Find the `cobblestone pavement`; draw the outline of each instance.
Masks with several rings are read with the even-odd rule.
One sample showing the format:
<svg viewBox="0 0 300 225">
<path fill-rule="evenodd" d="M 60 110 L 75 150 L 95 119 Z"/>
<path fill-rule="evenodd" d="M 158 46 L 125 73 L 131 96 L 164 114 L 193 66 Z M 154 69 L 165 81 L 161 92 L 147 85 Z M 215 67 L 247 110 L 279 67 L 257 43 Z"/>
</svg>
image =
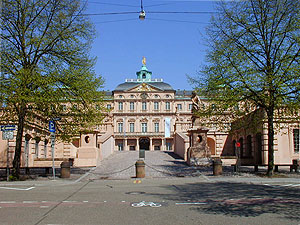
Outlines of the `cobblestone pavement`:
<svg viewBox="0 0 300 225">
<path fill-rule="evenodd" d="M 184 161 L 184 160 L 175 155 L 173 152 L 151 151 L 145 151 L 145 168 L 146 178 L 178 177 L 194 177 L 204 175 L 208 175 L 212 174 L 212 168 L 208 166 L 198 167 L 189 167 Z M 139 158 L 139 153 L 132 151 L 127 151 L 125 152 L 115 152 L 110 156 L 102 161 L 101 165 L 91 172 L 87 179 L 127 179 L 135 177 L 135 163 Z M 224 174 L 228 173 L 231 168 L 224 168 Z"/>
</svg>

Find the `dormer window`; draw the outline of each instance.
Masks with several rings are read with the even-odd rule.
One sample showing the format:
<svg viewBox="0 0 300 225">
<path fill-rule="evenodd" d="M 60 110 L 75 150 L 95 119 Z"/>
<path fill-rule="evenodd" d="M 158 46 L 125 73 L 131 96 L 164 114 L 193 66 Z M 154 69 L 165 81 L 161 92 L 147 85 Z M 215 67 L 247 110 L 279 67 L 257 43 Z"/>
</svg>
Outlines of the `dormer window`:
<svg viewBox="0 0 300 225">
<path fill-rule="evenodd" d="M 146 79 L 146 74 L 143 74 L 142 77 L 142 79 Z"/>
</svg>

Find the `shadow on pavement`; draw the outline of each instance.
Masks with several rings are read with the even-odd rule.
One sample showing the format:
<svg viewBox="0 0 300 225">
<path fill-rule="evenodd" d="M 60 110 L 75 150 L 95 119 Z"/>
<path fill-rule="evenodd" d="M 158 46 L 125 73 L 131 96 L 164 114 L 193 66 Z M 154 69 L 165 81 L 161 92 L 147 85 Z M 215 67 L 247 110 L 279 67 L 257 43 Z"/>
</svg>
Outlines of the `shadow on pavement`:
<svg viewBox="0 0 300 225">
<path fill-rule="evenodd" d="M 199 202 L 204 203 L 200 205 L 190 205 L 190 210 L 197 211 L 200 213 L 222 215 L 237 217 L 256 217 L 266 213 L 270 213 L 275 214 L 280 217 L 294 221 L 300 221 L 300 194 L 299 189 L 295 188 L 279 187 L 272 187 L 263 185 L 239 183 L 227 182 L 222 182 L 218 183 L 195 183 L 180 185 L 171 185 L 163 186 L 163 188 L 174 191 L 172 194 L 165 194 L 147 193 L 146 195 L 158 196 L 163 199 L 179 202 L 184 202 L 188 203 Z"/>
</svg>

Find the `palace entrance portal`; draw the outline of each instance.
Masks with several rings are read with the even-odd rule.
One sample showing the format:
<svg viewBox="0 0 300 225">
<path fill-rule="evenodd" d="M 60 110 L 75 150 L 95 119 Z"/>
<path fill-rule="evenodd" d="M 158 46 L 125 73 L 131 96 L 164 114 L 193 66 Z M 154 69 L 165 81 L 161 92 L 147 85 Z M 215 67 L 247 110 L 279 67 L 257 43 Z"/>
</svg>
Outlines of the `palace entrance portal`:
<svg viewBox="0 0 300 225">
<path fill-rule="evenodd" d="M 150 139 L 148 138 L 140 138 L 139 141 L 139 149 L 145 150 L 149 150 L 150 148 L 149 149 L 150 145 Z"/>
</svg>

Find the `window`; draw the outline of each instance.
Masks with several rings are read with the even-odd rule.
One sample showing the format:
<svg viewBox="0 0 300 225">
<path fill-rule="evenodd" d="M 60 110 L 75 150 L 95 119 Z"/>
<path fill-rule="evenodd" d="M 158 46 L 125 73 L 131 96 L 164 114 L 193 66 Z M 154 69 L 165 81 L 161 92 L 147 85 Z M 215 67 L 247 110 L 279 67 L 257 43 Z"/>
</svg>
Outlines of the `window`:
<svg viewBox="0 0 300 225">
<path fill-rule="evenodd" d="M 118 132 L 121 133 L 123 132 L 123 123 L 118 123 Z"/>
<path fill-rule="evenodd" d="M 134 109 L 134 102 L 130 102 L 130 110 L 133 111 Z"/>
<path fill-rule="evenodd" d="M 166 102 L 166 110 L 170 110 L 170 102 Z"/>
<path fill-rule="evenodd" d="M 119 110 L 122 111 L 123 109 L 123 102 L 119 102 Z"/>
<path fill-rule="evenodd" d="M 107 104 L 107 109 L 111 109 L 111 104 Z"/>
<path fill-rule="evenodd" d="M 130 123 L 130 132 L 133 133 L 134 131 L 134 123 Z"/>
<path fill-rule="evenodd" d="M 193 104 L 189 104 L 189 110 L 192 110 L 193 108 Z"/>
<path fill-rule="evenodd" d="M 39 156 L 39 141 L 41 141 L 37 139 L 35 143 L 35 152 L 37 159 Z"/>
<path fill-rule="evenodd" d="M 182 104 L 177 104 L 177 110 L 180 111 L 182 110 Z"/>
<path fill-rule="evenodd" d="M 147 131 L 147 123 L 142 123 L 142 133 L 146 133 Z"/>
<path fill-rule="evenodd" d="M 44 141 L 44 157 L 47 158 L 47 147 L 48 141 L 46 138 Z"/>
<path fill-rule="evenodd" d="M 142 109 L 143 111 L 147 110 L 147 103 L 146 102 L 142 102 Z"/>
<path fill-rule="evenodd" d="M 154 110 L 159 110 L 159 102 L 154 102 Z"/>
<path fill-rule="evenodd" d="M 294 152 L 299 153 L 299 136 L 300 134 L 299 129 L 293 129 L 293 136 L 294 148 Z"/>
<path fill-rule="evenodd" d="M 146 79 L 146 74 L 143 74 L 142 77 L 142 79 Z"/>
<path fill-rule="evenodd" d="M 159 131 L 159 123 L 155 122 L 157 123 L 154 123 L 155 134 L 156 133 L 160 132 Z"/>
</svg>

